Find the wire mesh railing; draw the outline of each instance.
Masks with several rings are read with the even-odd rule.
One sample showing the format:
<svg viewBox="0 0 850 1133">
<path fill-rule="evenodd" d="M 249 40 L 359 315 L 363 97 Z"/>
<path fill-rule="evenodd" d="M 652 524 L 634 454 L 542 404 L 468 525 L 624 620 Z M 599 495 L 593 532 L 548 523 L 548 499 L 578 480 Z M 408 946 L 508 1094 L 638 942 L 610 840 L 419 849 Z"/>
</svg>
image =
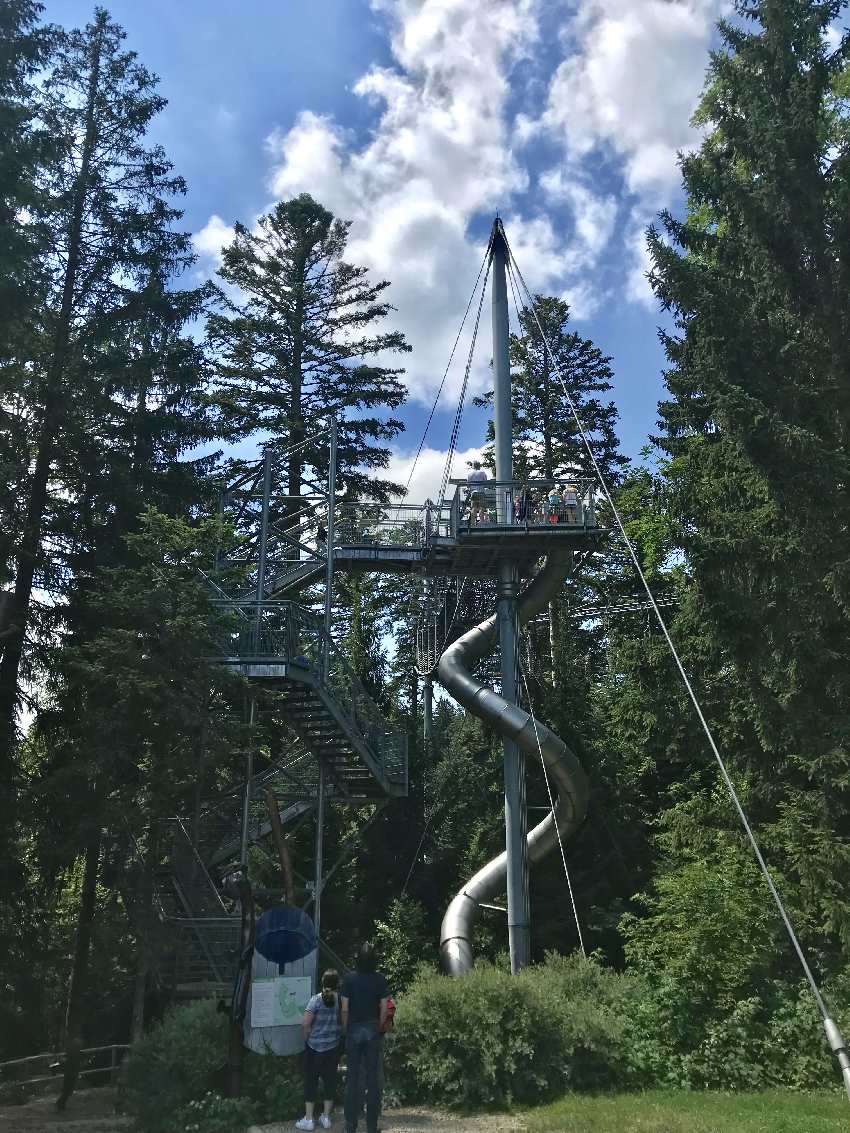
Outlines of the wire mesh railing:
<svg viewBox="0 0 850 1133">
<path fill-rule="evenodd" d="M 334 700 L 348 727 L 363 739 L 387 779 L 396 784 L 406 782 L 407 767 L 406 736 L 393 727 L 324 627 L 322 620 L 305 607 L 289 601 L 239 605 L 219 602 L 235 613 L 220 643 L 220 660 L 236 665 L 286 665 L 290 676 L 297 678 L 299 674 L 326 691 Z"/>
</svg>

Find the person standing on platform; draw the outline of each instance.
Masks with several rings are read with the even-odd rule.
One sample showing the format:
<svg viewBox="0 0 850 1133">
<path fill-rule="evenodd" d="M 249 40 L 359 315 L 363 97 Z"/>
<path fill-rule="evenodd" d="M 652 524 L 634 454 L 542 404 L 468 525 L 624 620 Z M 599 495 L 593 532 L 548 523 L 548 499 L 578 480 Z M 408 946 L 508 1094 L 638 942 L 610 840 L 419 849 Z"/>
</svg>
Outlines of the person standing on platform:
<svg viewBox="0 0 850 1133">
<path fill-rule="evenodd" d="M 364 944 L 359 951 L 355 970 L 346 974 L 342 987 L 342 1026 L 346 1033 L 347 1076 L 345 1103 L 345 1121 L 346 1133 L 356 1133 L 358 1117 L 362 1106 L 362 1082 L 365 1074 L 367 1133 L 377 1133 L 377 1123 L 381 1105 L 380 1069 L 381 1051 L 381 1034 L 387 1023 L 389 991 L 384 975 L 378 972 L 374 950 L 370 944 Z"/>
<path fill-rule="evenodd" d="M 314 1110 L 318 1095 L 318 1085 L 320 1077 L 324 1088 L 323 1110 L 318 1119 L 320 1128 L 328 1129 L 332 1127 L 332 1114 L 336 1089 L 342 1023 L 338 973 L 331 969 L 322 976 L 321 993 L 312 997 L 306 1006 L 302 1027 L 305 1040 L 304 1071 L 305 1116 L 295 1123 L 295 1129 L 314 1130 Z"/>
<path fill-rule="evenodd" d="M 571 484 L 567 484 L 564 488 L 562 494 L 562 500 L 564 512 L 564 521 L 570 523 L 577 523 L 578 495 L 577 488 Z"/>
<path fill-rule="evenodd" d="M 470 466 L 470 470 L 467 475 L 467 482 L 469 486 L 467 493 L 467 499 L 470 515 L 470 524 L 482 522 L 482 508 L 485 502 L 479 485 L 487 482 L 488 477 L 486 472 L 479 461 L 473 461 Z"/>
</svg>

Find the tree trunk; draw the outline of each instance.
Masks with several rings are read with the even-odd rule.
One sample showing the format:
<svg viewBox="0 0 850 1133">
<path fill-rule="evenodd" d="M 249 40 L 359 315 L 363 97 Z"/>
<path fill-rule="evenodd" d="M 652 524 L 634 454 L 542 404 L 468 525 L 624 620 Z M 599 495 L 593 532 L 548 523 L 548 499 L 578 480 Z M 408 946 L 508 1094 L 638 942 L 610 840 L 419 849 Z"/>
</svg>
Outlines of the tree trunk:
<svg viewBox="0 0 850 1133">
<path fill-rule="evenodd" d="M 85 132 L 68 233 L 68 249 L 60 310 L 55 331 L 52 356 L 44 388 L 44 410 L 37 446 L 37 456 L 30 483 L 30 492 L 24 529 L 15 564 L 15 583 L 11 618 L 14 628 L 5 641 L 0 669 L 0 789 L 9 791 L 9 804 L 12 804 L 13 753 L 15 741 L 19 675 L 35 574 L 39 556 L 52 462 L 57 436 L 61 429 L 64 407 L 61 387 L 67 362 L 76 283 L 80 262 L 83 222 L 92 158 L 96 141 L 95 105 L 99 79 L 101 54 L 101 38 L 98 31 L 92 42 L 92 55 L 85 114 Z M 0 822 L 8 826 L 7 816 L 3 812 Z"/>
<path fill-rule="evenodd" d="M 241 917 L 241 947 L 239 967 L 232 1001 L 224 1084 L 226 1097 L 239 1097 L 241 1093 L 242 1069 L 244 1058 L 244 1039 L 243 1030 L 251 981 L 251 972 L 255 933 L 254 901 L 250 883 L 245 876 L 239 882 Z"/>
<path fill-rule="evenodd" d="M 137 966 L 132 1009 L 130 1042 L 134 1044 L 142 1038 L 144 1031 L 144 1015 L 148 978 L 151 967 L 152 937 L 153 879 L 155 862 L 158 848 L 154 826 L 152 822 L 148 833 L 148 841 L 139 890 L 136 931 L 137 939 Z"/>
<path fill-rule="evenodd" d="M 97 880 L 100 860 L 101 834 L 99 828 L 91 836 L 86 850 L 84 871 L 77 925 L 75 949 L 69 987 L 66 1017 L 65 1056 L 62 1090 L 56 1102 L 56 1108 L 63 1112 L 74 1090 L 79 1072 L 82 1041 L 83 1007 L 87 979 L 89 954 L 95 911 Z"/>
</svg>

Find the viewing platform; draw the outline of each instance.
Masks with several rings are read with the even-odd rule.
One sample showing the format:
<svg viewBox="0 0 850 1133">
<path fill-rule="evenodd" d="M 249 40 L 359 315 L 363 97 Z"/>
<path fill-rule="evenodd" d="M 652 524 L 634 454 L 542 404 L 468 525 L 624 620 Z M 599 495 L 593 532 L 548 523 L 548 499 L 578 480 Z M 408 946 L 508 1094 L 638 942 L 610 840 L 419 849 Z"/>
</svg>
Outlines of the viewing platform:
<svg viewBox="0 0 850 1133">
<path fill-rule="evenodd" d="M 536 562 L 557 544 L 577 551 L 596 547 L 605 535 L 596 518 L 593 481 L 550 480 L 473 482 L 452 480 L 453 494 L 440 506 L 429 501 L 421 505 L 382 505 L 367 503 L 340 506 L 333 555 L 341 567 L 396 573 L 414 573 L 427 576 L 453 575 L 484 578 L 498 574 L 498 564 L 509 559 L 523 576 L 532 573 Z M 572 502 L 563 503 L 565 491 Z"/>
</svg>

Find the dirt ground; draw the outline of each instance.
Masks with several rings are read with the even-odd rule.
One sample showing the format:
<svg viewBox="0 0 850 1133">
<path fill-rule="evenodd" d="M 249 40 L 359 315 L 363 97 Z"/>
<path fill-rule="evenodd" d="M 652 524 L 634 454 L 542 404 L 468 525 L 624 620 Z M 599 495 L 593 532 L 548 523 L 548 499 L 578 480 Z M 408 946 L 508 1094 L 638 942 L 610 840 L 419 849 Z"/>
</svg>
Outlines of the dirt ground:
<svg viewBox="0 0 850 1133">
<path fill-rule="evenodd" d="M 0 1133 L 112 1133 L 131 1133 L 131 1119 L 114 1115 L 114 1092 L 106 1089 L 79 1091 L 72 1097 L 65 1114 L 55 1112 L 53 1095 L 33 1100 L 21 1106 L 0 1106 Z M 506 1115 L 461 1118 L 418 1108 L 387 1110 L 382 1119 L 381 1128 L 387 1133 L 524 1133 L 528 1125 Z M 251 1127 L 251 1133 L 292 1133 L 293 1122 Z M 334 1126 L 335 1133 L 342 1133 L 341 1116 Z"/>
<path fill-rule="evenodd" d="M 55 1109 L 55 1091 L 46 1096 L 34 1099 L 23 1105 L 0 1106 L 0 1133 L 58 1133 L 63 1130 L 73 1133 L 122 1133 L 131 1129 L 130 1118 L 116 1116 L 114 1112 L 114 1091 L 107 1088 L 77 1091 L 70 1100 L 66 1112 L 59 1114 Z"/>
</svg>

